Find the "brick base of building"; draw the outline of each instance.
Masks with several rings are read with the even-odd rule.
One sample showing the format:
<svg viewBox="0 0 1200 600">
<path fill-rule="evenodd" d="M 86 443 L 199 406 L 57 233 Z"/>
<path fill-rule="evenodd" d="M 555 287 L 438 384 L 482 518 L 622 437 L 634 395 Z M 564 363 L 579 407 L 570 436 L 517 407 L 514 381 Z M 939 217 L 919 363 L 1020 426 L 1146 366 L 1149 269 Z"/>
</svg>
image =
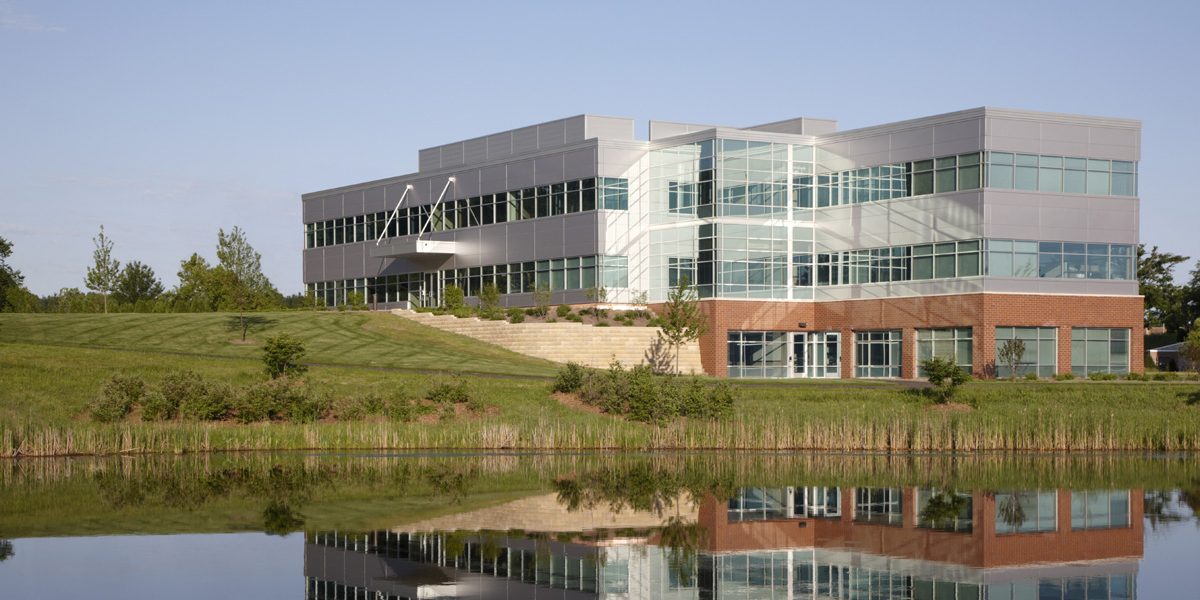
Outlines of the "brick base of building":
<svg viewBox="0 0 1200 600">
<path fill-rule="evenodd" d="M 1124 328 L 1130 330 L 1130 371 L 1143 372 L 1143 300 L 1141 296 L 1081 296 L 991 293 L 970 294 L 819 302 L 752 301 L 707 299 L 700 302 L 701 309 L 709 318 L 708 332 L 699 340 L 705 372 L 715 376 L 727 376 L 727 332 L 740 330 L 806 332 L 841 332 L 841 377 L 848 378 L 854 374 L 854 331 L 902 330 L 902 378 L 917 377 L 916 352 L 916 329 L 972 327 L 972 374 L 983 378 L 995 374 L 995 327 L 1057 327 L 1058 373 L 1071 372 L 1071 327 Z"/>
</svg>

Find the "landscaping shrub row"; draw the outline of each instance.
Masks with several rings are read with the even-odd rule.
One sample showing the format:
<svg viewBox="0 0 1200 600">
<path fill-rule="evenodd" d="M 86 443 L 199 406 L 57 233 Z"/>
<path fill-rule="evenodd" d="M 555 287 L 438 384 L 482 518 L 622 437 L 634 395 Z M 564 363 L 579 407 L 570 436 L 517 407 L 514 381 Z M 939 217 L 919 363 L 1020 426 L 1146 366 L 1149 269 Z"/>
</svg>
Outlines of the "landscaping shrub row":
<svg viewBox="0 0 1200 600">
<path fill-rule="evenodd" d="M 297 423 L 309 423 L 325 419 L 346 421 L 376 418 L 407 422 L 435 412 L 444 420 L 456 415 L 455 407 L 461 405 L 471 412 L 482 412 L 486 407 L 466 381 L 458 377 L 436 377 L 422 398 L 402 392 L 387 396 L 369 393 L 359 397 L 330 398 L 327 394 L 312 388 L 304 379 L 284 376 L 239 387 L 207 380 L 189 369 L 169 372 L 155 385 L 149 385 L 142 377 L 115 375 L 104 386 L 99 397 L 90 405 L 90 417 L 96 422 L 114 422 L 124 420 L 138 408 L 142 421 L 233 421 L 243 423 L 278 421 Z"/>
<path fill-rule="evenodd" d="M 695 376 L 687 377 L 656 375 L 648 365 L 638 365 L 628 370 L 615 360 L 607 370 L 590 369 L 575 363 L 569 363 L 558 371 L 554 387 L 555 392 L 576 394 L 583 403 L 600 408 L 606 413 L 624 416 L 632 420 L 661 425 L 679 417 L 712 420 L 725 418 L 732 414 L 736 398 L 736 390 L 726 382 L 706 382 Z"/>
</svg>

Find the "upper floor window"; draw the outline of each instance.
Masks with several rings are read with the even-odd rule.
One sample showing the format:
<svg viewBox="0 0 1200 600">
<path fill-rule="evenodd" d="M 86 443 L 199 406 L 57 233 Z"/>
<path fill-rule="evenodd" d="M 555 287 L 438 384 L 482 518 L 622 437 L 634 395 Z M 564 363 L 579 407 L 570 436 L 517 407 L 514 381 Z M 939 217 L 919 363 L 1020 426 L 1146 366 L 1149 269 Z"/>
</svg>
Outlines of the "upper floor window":
<svg viewBox="0 0 1200 600">
<path fill-rule="evenodd" d="M 1124 161 L 1001 152 L 989 152 L 987 156 L 988 166 L 988 188 L 1097 195 L 1136 196 L 1136 162 Z"/>
</svg>

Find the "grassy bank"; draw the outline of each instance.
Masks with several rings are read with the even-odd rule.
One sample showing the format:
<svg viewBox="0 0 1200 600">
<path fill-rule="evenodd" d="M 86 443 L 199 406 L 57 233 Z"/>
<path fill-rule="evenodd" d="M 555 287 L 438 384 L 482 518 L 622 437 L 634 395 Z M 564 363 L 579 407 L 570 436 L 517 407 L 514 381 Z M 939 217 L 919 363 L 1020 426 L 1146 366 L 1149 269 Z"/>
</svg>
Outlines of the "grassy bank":
<svg viewBox="0 0 1200 600">
<path fill-rule="evenodd" d="M 940 407 L 894 383 L 876 382 L 741 383 L 734 416 L 723 421 L 678 421 L 662 428 L 569 408 L 550 396 L 548 380 L 556 366 L 383 314 L 282 313 L 262 315 L 249 343 L 240 343 L 227 315 L 0 315 L 0 456 L 178 452 L 225 450 L 475 448 L 490 449 L 808 449 L 890 451 L 1073 450 L 1200 450 L 1200 385 L 1193 383 L 1100 382 L 974 382 L 963 387 L 956 401 L 968 406 Z M 429 372 L 461 371 L 488 408 L 485 414 L 433 423 L 405 423 L 380 419 L 306 424 L 144 423 L 132 419 L 116 424 L 95 424 L 86 419 L 86 408 L 113 374 L 138 374 L 153 382 L 171 370 L 188 368 L 214 380 L 245 385 L 262 379 L 259 339 L 284 331 L 305 340 L 313 366 L 307 376 L 313 389 L 340 398 L 405 390 L 419 394 L 430 385 Z"/>
</svg>

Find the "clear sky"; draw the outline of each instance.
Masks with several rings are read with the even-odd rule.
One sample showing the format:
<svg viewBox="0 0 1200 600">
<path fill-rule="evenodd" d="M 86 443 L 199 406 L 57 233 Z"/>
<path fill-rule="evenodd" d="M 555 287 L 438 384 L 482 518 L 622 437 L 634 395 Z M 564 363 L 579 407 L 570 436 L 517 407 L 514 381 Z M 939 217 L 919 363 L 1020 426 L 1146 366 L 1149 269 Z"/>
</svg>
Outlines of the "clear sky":
<svg viewBox="0 0 1200 600">
<path fill-rule="evenodd" d="M 1141 240 L 1177 253 L 1200 257 L 1200 198 L 1191 182 L 1200 166 L 1200 43 L 1198 2 L 819 2 L 327 2 L 0 1 L 0 235 L 15 243 L 14 263 L 36 294 L 82 284 L 94 236 L 102 222 L 115 242 L 117 259 L 148 262 L 170 287 L 180 260 L 197 250 L 213 261 L 217 228 L 241 225 L 262 255 L 266 273 L 284 294 L 302 290 L 300 193 L 413 172 L 419 148 L 582 113 L 636 117 L 642 125 L 653 119 L 745 126 L 803 115 L 836 119 L 846 129 L 984 105 L 1142 119 Z"/>
</svg>

